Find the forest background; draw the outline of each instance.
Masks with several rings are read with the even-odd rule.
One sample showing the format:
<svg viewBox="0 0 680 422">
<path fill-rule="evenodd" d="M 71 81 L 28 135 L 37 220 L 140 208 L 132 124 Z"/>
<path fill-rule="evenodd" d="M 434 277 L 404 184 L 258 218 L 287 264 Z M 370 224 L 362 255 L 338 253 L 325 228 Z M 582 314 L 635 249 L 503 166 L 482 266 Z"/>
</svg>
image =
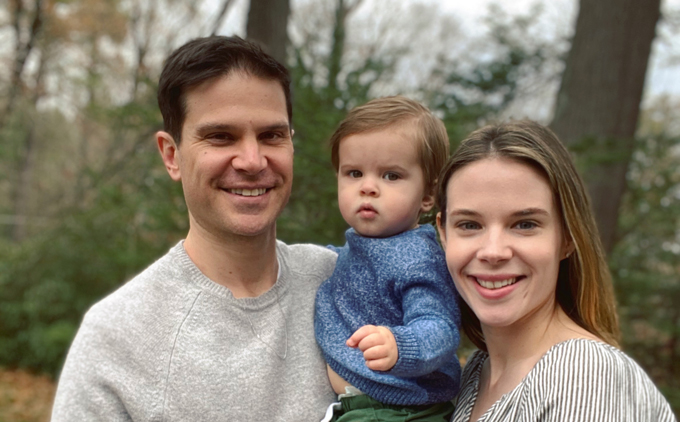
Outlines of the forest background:
<svg viewBox="0 0 680 422">
<path fill-rule="evenodd" d="M 187 216 L 180 185 L 169 180 L 158 155 L 152 134 L 163 126 L 155 96 L 159 72 L 166 54 L 193 37 L 234 33 L 260 41 L 275 56 L 287 64 L 294 79 L 295 179 L 293 195 L 277 226 L 282 241 L 342 244 L 346 225 L 337 210 L 336 185 L 326 141 L 347 110 L 377 96 L 403 94 L 425 103 L 445 121 L 453 149 L 468 132 L 489 121 L 528 117 L 550 125 L 572 151 L 586 179 L 614 278 L 623 333 L 623 348 L 645 368 L 680 415 L 680 146 L 679 99 L 674 93 L 649 92 L 649 53 L 665 49 L 668 65 L 679 59 L 680 8 L 655 0 L 606 0 L 573 2 L 575 20 L 547 13 L 542 1 L 520 14 L 506 12 L 500 3 L 488 9 L 480 31 L 466 31 L 450 2 L 445 8 L 433 1 L 351 0 L 10 0 L 0 4 L 0 339 L 0 421 L 45 420 L 54 383 L 85 310 L 158 258 L 187 233 Z M 40 404 L 20 392 L 25 373 L 38 375 L 45 398 Z"/>
</svg>

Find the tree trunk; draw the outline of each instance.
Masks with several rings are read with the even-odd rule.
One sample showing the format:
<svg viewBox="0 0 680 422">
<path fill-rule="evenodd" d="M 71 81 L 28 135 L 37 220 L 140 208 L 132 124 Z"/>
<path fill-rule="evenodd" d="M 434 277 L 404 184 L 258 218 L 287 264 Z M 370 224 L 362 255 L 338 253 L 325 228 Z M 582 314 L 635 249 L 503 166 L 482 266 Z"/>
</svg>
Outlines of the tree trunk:
<svg viewBox="0 0 680 422">
<path fill-rule="evenodd" d="M 660 15 L 660 0 L 580 0 L 580 8 L 571 50 L 568 56 L 556 105 L 555 116 L 551 126 L 566 145 L 577 151 L 583 148 L 585 157 L 593 158 L 585 175 L 604 247 L 608 254 L 617 241 L 616 234 L 619 207 L 626 185 L 626 173 L 635 142 L 635 135 L 649 56 L 657 22 Z"/>
<path fill-rule="evenodd" d="M 24 142 L 20 166 L 19 167 L 19 177 L 18 184 L 14 192 L 14 207 L 15 223 L 12 230 L 12 240 L 15 242 L 20 242 L 26 237 L 27 231 L 26 225 L 30 223 L 29 212 L 30 207 L 29 202 L 33 188 L 33 178 L 37 152 L 34 126 L 30 126 Z"/>
<path fill-rule="evenodd" d="M 12 65 L 11 80 L 7 97 L 3 108 L 0 112 L 0 129 L 2 129 L 14 107 L 17 99 L 21 93 L 22 81 L 21 77 L 25 67 L 27 60 L 35 45 L 37 38 L 41 31 L 43 26 L 43 5 L 42 0 L 36 0 L 34 14 L 32 19 L 30 28 L 22 28 L 22 21 L 27 12 L 21 0 L 13 0 L 13 8 L 11 19 L 15 35 L 14 60 Z M 25 32 L 28 32 L 28 37 L 24 40 L 25 37 L 21 35 Z"/>
<path fill-rule="evenodd" d="M 289 0 L 251 0 L 248 14 L 246 30 L 248 39 L 253 40 L 261 44 L 265 50 L 269 54 L 282 64 L 286 65 L 286 47 L 288 42 L 287 25 L 290 12 L 290 4 Z"/>
</svg>

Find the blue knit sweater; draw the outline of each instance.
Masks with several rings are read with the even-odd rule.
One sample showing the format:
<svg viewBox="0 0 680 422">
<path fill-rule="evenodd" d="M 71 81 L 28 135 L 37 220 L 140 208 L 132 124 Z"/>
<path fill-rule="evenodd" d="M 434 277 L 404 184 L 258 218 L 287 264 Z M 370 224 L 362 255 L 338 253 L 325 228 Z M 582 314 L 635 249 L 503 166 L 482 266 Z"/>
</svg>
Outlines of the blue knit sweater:
<svg viewBox="0 0 680 422">
<path fill-rule="evenodd" d="M 427 224 L 388 238 L 369 238 L 358 235 L 352 228 L 346 232 L 347 245 L 335 249 L 339 254 L 334 273 L 319 288 L 316 299 L 315 334 L 327 362 L 334 371 L 352 385 L 380 402 L 397 405 L 421 405 L 439 403 L 453 399 L 458 392 L 461 372 L 456 352 L 459 342 L 460 311 L 457 305 L 457 294 L 447 269 L 443 253 L 436 240 L 434 228 Z M 349 348 L 345 342 L 357 329 L 368 324 L 388 327 L 394 335 L 398 348 L 398 360 L 393 368 L 387 372 L 374 371 L 366 367 L 362 352 L 357 348 Z"/>
</svg>

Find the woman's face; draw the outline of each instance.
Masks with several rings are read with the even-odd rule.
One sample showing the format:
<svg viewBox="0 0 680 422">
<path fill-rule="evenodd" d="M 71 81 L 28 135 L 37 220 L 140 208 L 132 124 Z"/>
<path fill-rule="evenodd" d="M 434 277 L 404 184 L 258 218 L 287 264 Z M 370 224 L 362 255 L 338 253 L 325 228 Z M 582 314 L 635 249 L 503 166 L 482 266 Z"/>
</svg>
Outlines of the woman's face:
<svg viewBox="0 0 680 422">
<path fill-rule="evenodd" d="M 446 222 L 442 227 L 439 215 L 437 219 L 449 270 L 462 297 L 481 321 L 482 326 L 502 328 L 529 321 L 554 310 L 556 285 L 560 260 L 570 251 L 570 245 L 564 240 L 559 214 L 554 202 L 551 188 L 543 175 L 528 165 L 505 158 L 490 158 L 471 163 L 456 171 L 450 179 L 447 188 Z"/>
</svg>

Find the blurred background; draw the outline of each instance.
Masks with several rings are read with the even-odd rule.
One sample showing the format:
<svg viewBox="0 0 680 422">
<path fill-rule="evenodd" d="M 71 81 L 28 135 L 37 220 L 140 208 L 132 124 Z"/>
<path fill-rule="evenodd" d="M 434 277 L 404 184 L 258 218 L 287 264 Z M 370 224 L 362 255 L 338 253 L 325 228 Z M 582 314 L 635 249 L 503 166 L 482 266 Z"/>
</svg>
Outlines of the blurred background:
<svg viewBox="0 0 680 422">
<path fill-rule="evenodd" d="M 162 255 L 187 233 L 188 223 L 180 185 L 170 182 L 156 150 L 153 134 L 163 126 L 154 95 L 163 60 L 171 51 L 191 38 L 213 34 L 235 34 L 262 42 L 270 53 L 287 64 L 293 76 L 295 145 L 295 184 L 290 202 L 278 224 L 279 237 L 286 242 L 344 243 L 345 224 L 337 210 L 336 185 L 326 141 L 348 109 L 377 96 L 402 94 L 421 101 L 445 121 L 453 148 L 467 133 L 488 121 L 527 117 L 550 125 L 571 150 L 588 185 L 615 281 L 625 350 L 643 366 L 680 414 L 680 75 L 680 0 L 523 0 L 458 2 L 438 0 L 7 0 L 0 3 L 0 421 L 47 421 L 60 367 L 85 310 Z"/>
</svg>

